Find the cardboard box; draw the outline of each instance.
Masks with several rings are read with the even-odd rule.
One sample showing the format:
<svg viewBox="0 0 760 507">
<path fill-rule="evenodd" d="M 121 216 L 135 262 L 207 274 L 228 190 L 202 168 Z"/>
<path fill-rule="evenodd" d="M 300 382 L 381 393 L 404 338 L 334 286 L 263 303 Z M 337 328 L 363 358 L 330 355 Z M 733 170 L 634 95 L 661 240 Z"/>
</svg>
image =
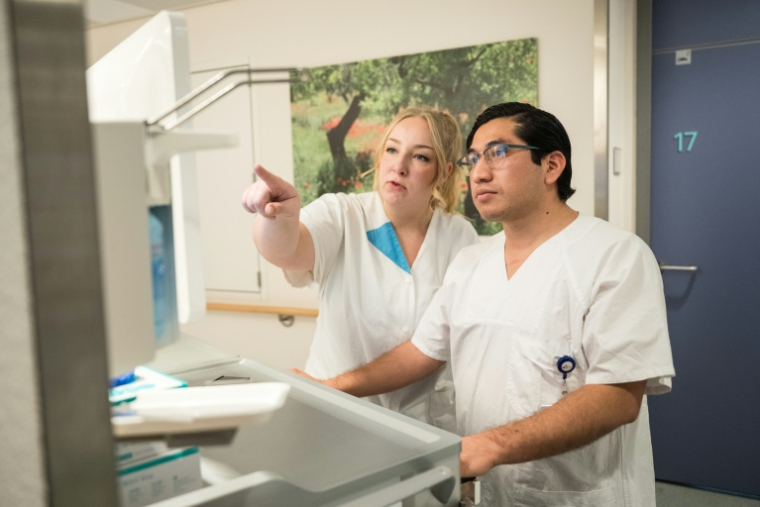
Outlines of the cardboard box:
<svg viewBox="0 0 760 507">
<path fill-rule="evenodd" d="M 129 444 L 117 446 L 117 474 L 121 507 L 141 507 L 182 494 L 199 489 L 203 486 L 200 469 L 200 455 L 197 447 L 169 449 L 162 443 L 149 443 L 145 444 Z"/>
</svg>

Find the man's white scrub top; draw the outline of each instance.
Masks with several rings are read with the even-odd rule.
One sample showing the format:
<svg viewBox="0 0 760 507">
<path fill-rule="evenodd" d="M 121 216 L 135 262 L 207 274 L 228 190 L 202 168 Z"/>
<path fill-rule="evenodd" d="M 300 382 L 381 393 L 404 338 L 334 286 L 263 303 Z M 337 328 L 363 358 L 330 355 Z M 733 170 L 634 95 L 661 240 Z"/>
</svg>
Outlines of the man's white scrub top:
<svg viewBox="0 0 760 507">
<path fill-rule="evenodd" d="M 457 418 L 459 434 L 466 436 L 530 416 L 560 399 L 563 379 L 556 362 L 564 355 L 573 357 L 578 367 L 566 378 L 570 392 L 586 384 L 608 384 L 647 380 L 647 395 L 668 392 L 674 371 L 668 334 L 663 287 L 658 265 L 649 247 L 636 236 L 595 218 L 579 216 L 572 224 L 537 248 L 509 280 L 506 275 L 503 232 L 482 244 L 465 249 L 450 268 L 443 285 L 418 328 L 412 342 L 431 358 L 451 361 L 457 396 Z M 576 451 L 529 463 L 497 466 L 483 478 L 483 499 L 486 506 L 655 506 L 654 481 L 646 396 L 637 420 Z"/>
<path fill-rule="evenodd" d="M 303 285 L 313 280 L 319 284 L 319 314 L 316 331 L 306 366 L 306 372 L 320 379 L 330 378 L 370 362 L 386 352 L 410 339 L 422 315 L 441 284 L 448 267 L 461 249 L 478 241 L 477 232 L 464 218 L 437 209 L 434 213 L 423 243 L 412 266 L 408 265 L 393 227 L 385 213 L 378 192 L 360 194 L 326 194 L 302 209 L 300 219 L 308 229 L 314 241 L 315 261 L 313 273 L 286 272 L 286 276 L 293 285 Z M 383 406 L 454 432 L 453 393 L 450 372 L 447 368 L 439 383 L 440 374 L 394 392 L 367 398 Z"/>
</svg>

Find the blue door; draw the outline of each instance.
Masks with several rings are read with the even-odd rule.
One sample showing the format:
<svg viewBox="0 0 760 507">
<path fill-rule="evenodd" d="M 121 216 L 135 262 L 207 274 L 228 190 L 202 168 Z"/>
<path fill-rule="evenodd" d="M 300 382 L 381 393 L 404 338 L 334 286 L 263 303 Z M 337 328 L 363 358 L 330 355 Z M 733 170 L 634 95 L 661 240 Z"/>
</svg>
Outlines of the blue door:
<svg viewBox="0 0 760 507">
<path fill-rule="evenodd" d="M 661 264 L 697 267 L 697 271 L 664 269 L 663 273 L 676 375 L 672 394 L 649 398 L 656 477 L 660 480 L 760 496 L 760 1 L 653 0 L 651 247 Z M 692 47 L 690 64 L 676 65 L 676 49 Z"/>
</svg>

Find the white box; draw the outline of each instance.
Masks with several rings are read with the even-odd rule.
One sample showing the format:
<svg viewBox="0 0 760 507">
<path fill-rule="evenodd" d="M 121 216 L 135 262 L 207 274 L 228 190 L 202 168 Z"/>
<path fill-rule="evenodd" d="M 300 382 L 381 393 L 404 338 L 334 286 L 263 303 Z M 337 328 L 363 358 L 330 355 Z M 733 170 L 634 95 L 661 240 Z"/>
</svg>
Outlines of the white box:
<svg viewBox="0 0 760 507">
<path fill-rule="evenodd" d="M 117 471 L 125 469 L 130 467 L 134 464 L 147 461 L 170 451 L 168 445 L 162 441 L 154 441 L 152 442 L 128 443 L 120 443 L 115 446 L 115 450 Z"/>
<path fill-rule="evenodd" d="M 140 444 L 131 450 L 132 456 L 143 455 L 145 459 L 122 459 L 117 466 L 117 474 L 121 507 L 141 507 L 185 493 L 199 489 L 203 486 L 200 469 L 200 455 L 197 447 L 171 449 L 156 454 L 157 448 L 151 444 Z"/>
</svg>

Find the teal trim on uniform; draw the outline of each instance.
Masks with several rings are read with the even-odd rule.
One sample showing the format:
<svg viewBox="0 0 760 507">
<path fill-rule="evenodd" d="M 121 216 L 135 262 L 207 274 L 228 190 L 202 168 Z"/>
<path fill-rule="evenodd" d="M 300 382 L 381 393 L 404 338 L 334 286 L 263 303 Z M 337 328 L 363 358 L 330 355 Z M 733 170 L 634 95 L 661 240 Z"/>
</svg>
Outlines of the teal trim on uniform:
<svg viewBox="0 0 760 507">
<path fill-rule="evenodd" d="M 199 452 L 197 447 L 191 447 L 180 452 L 143 463 L 138 464 L 134 466 L 117 471 L 117 476 L 121 476 L 136 472 L 137 471 L 153 467 L 164 463 L 182 458 Z"/>
<path fill-rule="evenodd" d="M 406 259 L 395 231 L 391 223 L 388 222 L 378 228 L 367 232 L 367 237 L 372 244 L 399 267 L 411 275 L 411 269 Z"/>
</svg>

